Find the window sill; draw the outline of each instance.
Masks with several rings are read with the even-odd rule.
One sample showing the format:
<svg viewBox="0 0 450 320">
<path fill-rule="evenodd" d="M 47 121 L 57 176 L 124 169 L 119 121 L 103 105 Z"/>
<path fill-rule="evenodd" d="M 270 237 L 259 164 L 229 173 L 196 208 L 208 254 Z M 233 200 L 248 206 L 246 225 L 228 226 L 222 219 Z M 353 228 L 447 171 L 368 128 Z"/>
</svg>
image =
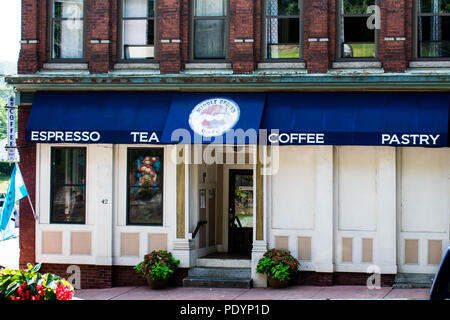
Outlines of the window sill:
<svg viewBox="0 0 450 320">
<path fill-rule="evenodd" d="M 415 61 L 410 61 L 409 66 L 411 68 L 450 68 L 450 60 L 446 60 L 432 61 L 426 60 L 422 61 L 419 60 Z"/>
<path fill-rule="evenodd" d="M 264 70 L 283 69 L 305 69 L 306 65 L 304 62 L 265 62 L 261 63 L 258 63 L 258 70 Z"/>
<path fill-rule="evenodd" d="M 76 63 L 69 62 L 65 63 L 44 63 L 43 68 L 39 73 L 43 74 L 54 73 L 84 73 L 89 73 L 88 68 L 88 64 L 86 63 Z"/>
<path fill-rule="evenodd" d="M 231 63 L 224 62 L 212 63 L 199 63 L 193 62 L 191 63 L 186 63 L 185 68 L 185 73 L 193 74 L 197 73 L 198 74 L 206 74 L 204 73 L 213 74 L 218 74 L 216 73 L 226 74 L 233 73 L 231 65 Z"/>
<path fill-rule="evenodd" d="M 338 62 L 333 62 L 332 67 L 334 69 L 372 69 L 381 68 L 382 66 L 381 62 L 379 61 L 340 61 Z"/>
<path fill-rule="evenodd" d="M 119 63 L 115 63 L 113 71 L 111 71 L 111 74 L 160 74 L 160 70 L 159 72 L 160 67 L 159 63 L 155 62 L 148 63 L 130 62 L 123 62 Z"/>
<path fill-rule="evenodd" d="M 159 67 L 159 63 L 155 62 L 144 63 L 140 62 L 122 62 L 120 63 L 116 63 L 114 66 L 114 70 L 159 70 L 160 66 Z"/>
</svg>

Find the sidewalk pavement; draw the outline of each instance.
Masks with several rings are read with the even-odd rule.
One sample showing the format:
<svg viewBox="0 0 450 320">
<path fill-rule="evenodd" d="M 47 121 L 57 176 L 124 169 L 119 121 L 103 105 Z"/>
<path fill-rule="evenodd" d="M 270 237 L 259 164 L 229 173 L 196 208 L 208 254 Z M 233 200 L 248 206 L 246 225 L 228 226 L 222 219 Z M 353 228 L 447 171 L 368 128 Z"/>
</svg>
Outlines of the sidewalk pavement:
<svg viewBox="0 0 450 320">
<path fill-rule="evenodd" d="M 415 289 L 406 289 L 387 287 L 382 287 L 378 289 L 369 290 L 366 286 L 331 286 L 327 287 L 311 286 L 290 286 L 284 289 L 260 288 L 245 289 L 231 288 L 187 288 L 181 287 L 158 290 L 153 290 L 149 287 L 145 286 L 116 287 L 105 289 L 84 289 L 76 290 L 74 297 L 77 299 L 90 300 L 312 300 L 413 300 L 428 300 L 430 289 L 425 288 Z"/>
</svg>

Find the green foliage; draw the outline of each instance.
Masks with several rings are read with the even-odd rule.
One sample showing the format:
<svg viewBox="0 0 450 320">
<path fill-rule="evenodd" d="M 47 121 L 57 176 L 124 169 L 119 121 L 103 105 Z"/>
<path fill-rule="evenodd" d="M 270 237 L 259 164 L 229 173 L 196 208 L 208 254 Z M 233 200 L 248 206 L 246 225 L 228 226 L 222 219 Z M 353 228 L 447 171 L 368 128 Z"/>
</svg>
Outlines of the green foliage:
<svg viewBox="0 0 450 320">
<path fill-rule="evenodd" d="M 0 175 L 7 176 L 9 180 L 9 178 L 11 175 L 14 168 L 14 164 L 9 162 L 0 162 Z"/>
<path fill-rule="evenodd" d="M 7 111 L 5 107 L 7 102 L 7 98 L 12 95 L 14 95 L 14 93 L 13 88 L 4 84 L 0 83 L 0 140 L 6 138 L 7 124 L 6 119 L 7 119 L 6 115 Z"/>
<path fill-rule="evenodd" d="M 73 293 L 73 287 L 64 279 L 56 275 L 49 273 L 45 274 L 41 274 L 38 272 L 42 264 L 33 265 L 29 264 L 27 270 L 22 270 L 4 269 L 0 270 L 0 300 L 68 300 L 72 299 Z"/>
<path fill-rule="evenodd" d="M 366 14 L 367 12 L 367 8 L 372 5 L 375 5 L 375 0 L 342 0 L 342 5 L 344 14 Z"/>
<path fill-rule="evenodd" d="M 267 251 L 259 261 L 256 270 L 257 273 L 261 273 L 281 281 L 288 279 L 298 271 L 299 262 L 296 258 L 292 257 L 288 251 L 272 249 Z"/>
<path fill-rule="evenodd" d="M 165 280 L 169 278 L 177 269 L 180 262 L 174 258 L 170 252 L 161 250 L 157 251 L 153 251 L 145 256 L 143 261 L 141 262 L 133 269 L 144 278 L 148 278 L 152 280 Z"/>
</svg>

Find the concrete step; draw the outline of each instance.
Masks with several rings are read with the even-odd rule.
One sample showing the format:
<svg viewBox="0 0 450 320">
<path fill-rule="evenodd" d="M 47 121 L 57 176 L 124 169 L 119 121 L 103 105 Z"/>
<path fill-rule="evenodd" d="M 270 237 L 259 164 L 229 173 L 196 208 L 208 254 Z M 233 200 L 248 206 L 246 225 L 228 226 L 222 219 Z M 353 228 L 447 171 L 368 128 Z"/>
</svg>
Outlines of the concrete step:
<svg viewBox="0 0 450 320">
<path fill-rule="evenodd" d="M 194 267 L 188 270 L 188 277 L 199 278 L 207 278 L 228 279 L 251 279 L 251 268 L 230 268 L 208 267 Z"/>
<path fill-rule="evenodd" d="M 231 279 L 209 278 L 192 277 L 188 277 L 183 280 L 183 287 L 191 287 L 214 288 L 251 288 L 252 283 L 252 279 Z"/>
<path fill-rule="evenodd" d="M 395 278 L 395 282 L 393 286 L 395 288 L 430 288 L 432 285 L 433 280 L 435 275 L 433 274 L 414 274 L 398 273 Z"/>
<path fill-rule="evenodd" d="M 198 259 L 197 260 L 197 266 L 202 267 L 209 267 L 230 268 L 251 268 L 251 260 L 249 259 L 224 259 L 204 258 L 200 258 Z"/>
<path fill-rule="evenodd" d="M 251 274 L 251 268 L 249 267 L 242 268 L 224 267 L 213 267 L 195 266 L 197 267 L 190 268 L 188 272 L 188 277 L 183 280 L 183 287 L 196 287 L 219 288 L 251 288 L 252 283 Z M 226 265 L 226 260 L 222 259 L 222 263 Z M 204 259 L 207 260 L 215 260 L 213 259 Z"/>
</svg>

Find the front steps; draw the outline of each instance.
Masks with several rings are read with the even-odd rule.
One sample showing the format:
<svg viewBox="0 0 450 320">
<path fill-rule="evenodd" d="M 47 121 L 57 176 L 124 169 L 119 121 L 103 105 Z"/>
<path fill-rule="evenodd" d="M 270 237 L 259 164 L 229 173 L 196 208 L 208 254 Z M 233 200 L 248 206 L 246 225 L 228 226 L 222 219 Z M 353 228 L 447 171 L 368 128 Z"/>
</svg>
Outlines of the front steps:
<svg viewBox="0 0 450 320">
<path fill-rule="evenodd" d="M 252 284 L 250 263 L 251 264 L 250 260 L 239 261 L 238 259 L 234 260 L 214 259 L 198 259 L 197 264 L 199 266 L 189 269 L 188 276 L 183 281 L 183 286 L 186 287 L 221 288 L 251 288 Z M 201 261 L 203 260 L 209 260 L 207 261 Z"/>
</svg>

